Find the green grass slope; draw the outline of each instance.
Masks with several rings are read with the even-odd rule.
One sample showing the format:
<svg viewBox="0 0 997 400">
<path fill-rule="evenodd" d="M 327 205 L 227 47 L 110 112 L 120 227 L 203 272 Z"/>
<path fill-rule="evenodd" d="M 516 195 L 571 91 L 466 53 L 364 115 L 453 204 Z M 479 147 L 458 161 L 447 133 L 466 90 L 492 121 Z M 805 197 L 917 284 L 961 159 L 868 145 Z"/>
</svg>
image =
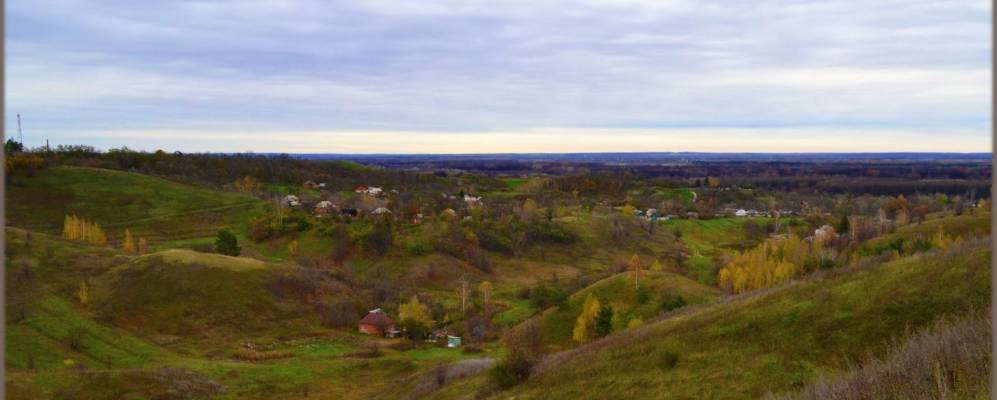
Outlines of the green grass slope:
<svg viewBox="0 0 997 400">
<path fill-rule="evenodd" d="M 689 256 L 684 265 L 686 272 L 700 282 L 710 285 L 716 285 L 716 275 L 718 267 L 714 263 L 712 257 L 722 251 L 727 250 L 741 250 L 751 247 L 757 243 L 749 243 L 745 237 L 744 228 L 744 223 L 748 221 L 763 223 L 770 219 L 763 218 L 719 218 L 706 220 L 694 219 L 682 219 L 670 220 L 662 222 L 662 226 L 671 232 L 678 230 L 683 241 L 689 252 Z"/>
<path fill-rule="evenodd" d="M 122 235 L 125 228 L 131 229 L 133 234 L 153 242 L 201 237 L 213 235 L 218 228 L 239 223 L 247 217 L 240 212 L 263 202 L 245 194 L 209 190 L 140 174 L 100 169 L 60 166 L 41 170 L 35 176 L 15 178 L 7 187 L 7 220 L 9 225 L 50 233 L 61 233 L 65 215 L 72 214 L 99 222 L 112 240 Z"/>
<path fill-rule="evenodd" d="M 721 294 L 720 290 L 699 283 L 683 276 L 668 272 L 648 272 L 640 280 L 640 290 L 635 287 L 632 273 L 620 273 L 599 281 L 572 295 L 564 308 L 554 307 L 540 316 L 539 320 L 545 343 L 553 350 L 561 350 L 573 347 L 577 344 L 572 338 L 572 331 L 576 320 L 587 297 L 591 295 L 602 304 L 611 304 L 618 317 L 621 325 L 614 328 L 621 329 L 633 318 L 637 317 L 646 320 L 658 315 L 666 309 L 666 303 L 679 296 L 689 304 L 700 304 L 717 299 Z"/>
<path fill-rule="evenodd" d="M 93 309 L 102 319 L 137 332 L 143 332 L 144 336 L 169 335 L 187 338 L 209 338 L 215 341 L 225 338 L 251 337 L 264 334 L 273 335 L 292 332 L 296 329 L 315 330 L 319 327 L 317 315 L 293 300 L 279 301 L 270 290 L 280 276 L 293 276 L 301 267 L 269 264 L 251 259 L 193 252 L 188 250 L 169 250 L 139 257 L 102 275 L 95 281 Z M 337 287 L 338 294 L 345 297 L 349 291 L 344 287 Z"/>
<path fill-rule="evenodd" d="M 847 370 L 848 365 L 885 352 L 891 340 L 902 338 L 908 329 L 926 326 L 943 315 L 959 314 L 970 308 L 984 308 L 990 303 L 990 250 L 988 240 L 974 239 L 952 247 L 852 271 L 839 271 L 835 276 L 796 283 L 690 311 L 641 328 L 630 330 L 584 347 L 550 356 L 540 368 L 541 373 L 510 393 L 502 393 L 500 397 L 533 398 L 628 398 L 654 393 L 662 397 L 682 399 L 705 398 L 731 399 L 757 398 L 769 392 L 779 393 L 795 389 L 821 372 Z"/>
</svg>

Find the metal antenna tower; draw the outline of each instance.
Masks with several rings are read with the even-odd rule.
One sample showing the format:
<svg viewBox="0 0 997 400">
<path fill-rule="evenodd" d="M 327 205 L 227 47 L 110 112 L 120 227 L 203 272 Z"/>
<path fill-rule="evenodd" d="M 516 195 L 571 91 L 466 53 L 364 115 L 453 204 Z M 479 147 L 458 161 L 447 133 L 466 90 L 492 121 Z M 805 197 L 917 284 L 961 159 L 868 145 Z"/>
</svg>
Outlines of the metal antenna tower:
<svg viewBox="0 0 997 400">
<path fill-rule="evenodd" d="M 21 118 L 19 113 L 17 114 L 18 130 L 18 141 L 22 146 L 23 144 L 23 138 L 21 124 Z"/>
</svg>

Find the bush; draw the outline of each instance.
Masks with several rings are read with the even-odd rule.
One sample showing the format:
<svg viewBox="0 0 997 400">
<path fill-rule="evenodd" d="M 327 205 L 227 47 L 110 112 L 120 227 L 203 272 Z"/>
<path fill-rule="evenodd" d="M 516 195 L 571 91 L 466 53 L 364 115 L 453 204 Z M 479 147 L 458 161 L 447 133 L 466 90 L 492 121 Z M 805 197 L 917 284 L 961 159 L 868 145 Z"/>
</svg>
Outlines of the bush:
<svg viewBox="0 0 997 400">
<path fill-rule="evenodd" d="M 519 328 L 510 332 L 505 341 L 509 350 L 505 357 L 489 370 L 489 377 L 492 383 L 502 389 L 507 389 L 527 379 L 530 375 L 531 369 L 542 357 L 543 347 L 540 330 L 535 322 L 529 322 Z"/>
<path fill-rule="evenodd" d="M 238 256 L 240 253 L 240 249 L 237 242 L 237 238 L 228 230 L 222 230 L 217 233 L 215 248 L 218 253 L 231 256 Z"/>
<path fill-rule="evenodd" d="M 665 311 L 670 311 L 686 306 L 687 304 L 686 300 L 681 296 L 671 296 L 665 295 L 663 303 L 663 307 Z"/>
<path fill-rule="evenodd" d="M 432 253 L 433 249 L 431 245 L 423 243 L 409 243 L 406 247 L 407 253 L 412 256 L 418 256 L 427 254 Z"/>
</svg>

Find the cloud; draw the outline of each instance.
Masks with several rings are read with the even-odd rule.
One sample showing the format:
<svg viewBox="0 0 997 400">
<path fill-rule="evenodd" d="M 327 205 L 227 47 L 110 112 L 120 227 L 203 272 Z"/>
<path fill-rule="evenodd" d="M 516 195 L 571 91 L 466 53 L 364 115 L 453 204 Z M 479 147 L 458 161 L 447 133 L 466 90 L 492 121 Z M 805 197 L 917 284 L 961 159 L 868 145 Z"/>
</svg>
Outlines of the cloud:
<svg viewBox="0 0 997 400">
<path fill-rule="evenodd" d="M 521 1 L 335 2 L 317 1 L 156 2 L 140 6 L 121 1 L 40 0 L 8 4 L 7 104 L 9 119 L 19 112 L 30 122 L 29 144 L 67 132 L 168 132 L 208 138 L 239 131 L 299 133 L 323 132 L 337 139 L 311 142 L 341 143 L 344 131 L 366 136 L 365 142 L 383 142 L 407 132 L 444 132 L 455 142 L 492 140 L 520 144 L 517 152 L 550 147 L 532 139 L 540 129 L 552 143 L 566 143 L 584 132 L 649 129 L 674 143 L 687 143 L 667 133 L 731 127 L 724 135 L 749 135 L 731 143 L 762 143 L 755 138 L 783 134 L 783 142 L 817 151 L 863 131 L 870 147 L 896 132 L 956 133 L 985 152 L 990 133 L 990 4 L 982 1 L 735 1 Z M 919 148 L 918 141 L 900 139 L 898 150 Z M 815 126 L 826 127 L 826 141 L 812 139 Z M 950 141 L 937 143 L 943 149 L 965 147 Z M 220 148 L 228 145 L 221 139 L 205 147 Z M 530 131 L 526 137 L 495 138 Z M 608 151 L 625 145 L 607 141 Z M 148 143 L 166 140 L 150 133 Z"/>
</svg>

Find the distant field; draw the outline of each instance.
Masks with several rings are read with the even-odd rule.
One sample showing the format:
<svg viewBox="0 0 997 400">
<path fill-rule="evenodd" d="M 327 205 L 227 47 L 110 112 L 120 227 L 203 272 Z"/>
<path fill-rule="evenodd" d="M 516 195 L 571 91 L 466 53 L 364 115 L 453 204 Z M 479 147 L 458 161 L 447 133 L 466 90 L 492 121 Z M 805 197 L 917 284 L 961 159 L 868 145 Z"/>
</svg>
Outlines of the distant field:
<svg viewBox="0 0 997 400">
<path fill-rule="evenodd" d="M 518 189 L 522 185 L 528 182 L 530 179 L 522 178 L 501 178 L 502 182 L 506 185 L 507 188 L 514 191 Z"/>
<path fill-rule="evenodd" d="M 118 171 L 76 167 L 54 167 L 40 171 L 32 178 L 19 178 L 7 187 L 7 220 L 10 225 L 52 233 L 60 233 L 66 215 L 73 214 L 100 223 L 113 241 L 122 234 L 125 228 L 130 228 L 133 234 L 146 238 L 152 243 L 168 240 L 187 239 L 213 235 L 219 227 L 237 224 L 248 217 L 242 212 L 261 205 L 262 201 L 241 193 L 215 191 L 144 175 Z"/>
<path fill-rule="evenodd" d="M 657 192 L 662 195 L 667 199 L 671 199 L 681 201 L 687 203 L 691 203 L 695 196 L 694 192 L 690 189 L 684 188 L 678 189 L 662 189 Z"/>
</svg>

